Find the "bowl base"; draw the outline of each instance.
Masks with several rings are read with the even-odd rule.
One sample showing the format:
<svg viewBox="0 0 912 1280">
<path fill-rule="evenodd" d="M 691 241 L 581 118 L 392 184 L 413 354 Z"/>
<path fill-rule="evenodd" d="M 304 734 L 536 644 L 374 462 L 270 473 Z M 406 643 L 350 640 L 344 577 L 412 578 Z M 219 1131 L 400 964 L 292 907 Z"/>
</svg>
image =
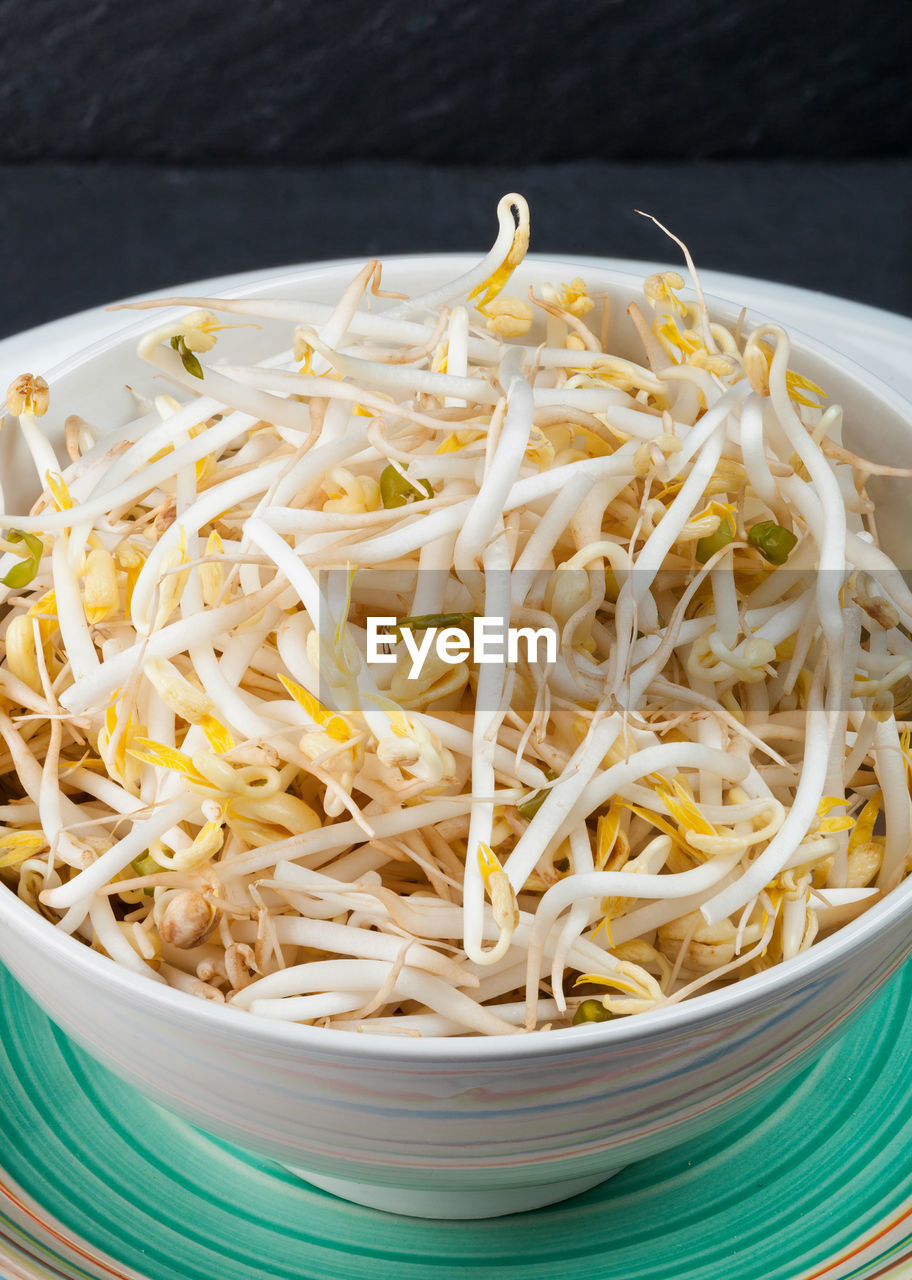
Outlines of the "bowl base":
<svg viewBox="0 0 912 1280">
<path fill-rule="evenodd" d="M 519 1187 L 475 1190 L 437 1189 L 388 1186 L 316 1174 L 291 1165 L 283 1165 L 289 1172 L 309 1183 L 336 1196 L 363 1206 L 402 1216 L 439 1219 L 482 1219 L 532 1210 L 562 1201 L 597 1186 L 620 1171 L 623 1165 L 592 1176 Z"/>
</svg>

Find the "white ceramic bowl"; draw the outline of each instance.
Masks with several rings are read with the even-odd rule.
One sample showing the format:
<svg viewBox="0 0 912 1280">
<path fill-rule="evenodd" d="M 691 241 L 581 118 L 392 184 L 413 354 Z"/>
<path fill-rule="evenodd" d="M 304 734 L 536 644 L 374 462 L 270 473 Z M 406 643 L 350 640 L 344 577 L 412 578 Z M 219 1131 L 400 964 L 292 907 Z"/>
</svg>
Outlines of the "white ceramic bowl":
<svg viewBox="0 0 912 1280">
<path fill-rule="evenodd" d="M 515 1037 L 403 1040 L 269 1022 L 144 981 L 61 933 L 5 889 L 0 889 L 0 958 L 60 1026 L 104 1064 L 159 1102 L 207 1131 L 281 1162 L 320 1186 L 362 1203 L 402 1213 L 441 1217 L 487 1216 L 548 1204 L 595 1184 L 619 1168 L 722 1123 L 821 1050 L 912 949 L 912 882 L 907 881 L 873 909 L 792 961 L 718 992 L 632 1019 Z M 909 464 L 912 453 L 912 407 L 867 373 L 811 338 L 793 334 L 793 366 L 821 384 L 846 410 L 846 434 L 882 459 Z M 128 419 L 133 405 L 124 385 L 151 388 L 150 372 L 134 356 L 136 333 L 163 318 L 160 313 L 71 360 L 50 375 L 52 407 L 42 423 L 60 440 L 67 412 L 107 424 Z M 332 301 L 353 273 L 351 263 L 305 268 L 242 291 Z M 417 292 L 463 271 L 473 260 L 460 257 L 392 259 L 384 273 L 384 286 Z M 901 553 L 912 486 L 890 481 L 880 485 L 881 527 L 893 556 Z M 617 318 L 641 288 L 633 276 L 585 267 L 589 287 L 610 292 Z M 0 435 L 0 463 L 7 492 L 17 492 L 13 476 L 28 490 L 28 471 L 6 431 Z M 566 279 L 573 271 L 566 265 L 530 259 L 518 273 L 516 293 L 533 281 Z M 269 350 L 269 331 L 244 338 Z M 718 303 L 715 313 L 731 320 L 738 308 Z"/>
</svg>

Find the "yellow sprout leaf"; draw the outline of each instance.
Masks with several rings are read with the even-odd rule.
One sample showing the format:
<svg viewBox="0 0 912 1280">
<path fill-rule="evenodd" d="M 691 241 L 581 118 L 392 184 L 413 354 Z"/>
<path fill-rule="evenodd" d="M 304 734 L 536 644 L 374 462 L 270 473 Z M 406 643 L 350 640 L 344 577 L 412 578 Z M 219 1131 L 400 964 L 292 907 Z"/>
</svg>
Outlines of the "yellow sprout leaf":
<svg viewBox="0 0 912 1280">
<path fill-rule="evenodd" d="M 48 471 L 45 477 L 47 488 L 50 490 L 55 507 L 59 511 L 70 509 L 75 505 L 65 482 L 60 474 Z"/>
<path fill-rule="evenodd" d="M 810 391 L 813 395 L 826 400 L 826 393 L 819 386 L 809 379 L 788 369 L 785 376 L 786 385 L 791 399 L 800 404 L 815 408 L 819 407 L 816 400 L 811 399 L 801 394 L 801 390 Z"/>
<path fill-rule="evenodd" d="M 469 294 L 470 301 L 480 296 L 480 301 L 476 304 L 478 311 L 485 315 L 489 314 L 487 308 L 504 288 L 512 273 L 516 264 L 510 262 L 510 254 L 501 266 L 490 277 Z"/>
<path fill-rule="evenodd" d="M 716 527 L 724 520 L 728 521 L 733 530 L 735 526 L 736 509 L 734 504 L 719 502 L 713 499 L 699 512 L 690 516 L 687 522 L 688 526 L 694 525 L 698 522 L 708 521 L 715 518 L 719 521 Z"/>
<path fill-rule="evenodd" d="M 879 791 L 866 802 L 855 822 L 853 831 L 849 841 L 848 852 L 852 852 L 858 847 L 871 841 L 874 826 L 880 811 L 883 799 L 883 793 Z"/>
<path fill-rule="evenodd" d="M 687 845 L 686 840 L 679 830 L 674 827 L 660 815 L 628 801 L 618 801 L 621 806 L 637 816 L 641 817 L 651 825 L 671 838 L 676 847 L 689 854 L 693 855 L 693 850 Z"/>
<path fill-rule="evenodd" d="M 485 888 L 488 888 L 491 875 L 498 871 L 503 871 L 502 865 L 490 846 L 482 842 L 479 842 L 477 853 L 478 864 Z"/>
<path fill-rule="evenodd" d="M 118 720 L 118 716 L 116 708 L 116 701 L 119 694 L 120 690 L 115 691 L 114 699 L 105 711 L 105 727 L 108 734 L 113 735 L 117 726 Z"/>
<path fill-rule="evenodd" d="M 617 840 L 622 812 L 622 806 L 616 800 L 610 805 L 607 813 L 599 816 L 597 828 L 596 857 L 595 862 L 597 870 L 603 870 L 615 846 Z"/>
<path fill-rule="evenodd" d="M 855 820 L 847 816 L 842 816 L 831 818 L 825 816 L 833 809 L 839 807 L 845 807 L 846 801 L 844 797 L 831 796 L 822 798 L 817 809 L 818 822 L 815 828 L 816 832 L 822 834 L 832 834 L 839 831 L 848 830 L 855 826 Z"/>
<path fill-rule="evenodd" d="M 397 704 L 392 703 L 387 710 L 391 732 L 399 738 L 409 737 L 414 731 L 413 725 L 404 711 Z"/>
<path fill-rule="evenodd" d="M 31 619 L 37 619 L 39 632 L 42 642 L 46 643 L 58 629 L 56 593 L 52 590 L 43 595 L 28 611 L 27 616 Z"/>
<path fill-rule="evenodd" d="M 278 678 L 289 693 L 304 709 L 315 723 L 319 726 L 335 741 L 346 742 L 352 735 L 352 729 L 344 718 L 330 711 L 305 688 L 280 673 Z"/>
<path fill-rule="evenodd" d="M 205 455 L 195 463 L 195 470 L 196 478 L 198 482 L 208 478 L 214 474 L 218 466 L 218 462 L 214 454 Z"/>
<path fill-rule="evenodd" d="M 656 496 L 663 504 L 668 505 L 669 501 L 675 497 L 682 487 L 683 481 L 679 479 L 674 479 L 663 485 L 661 489 L 657 492 Z"/>
<path fill-rule="evenodd" d="M 196 767 L 190 757 L 178 750 L 145 738 L 137 737 L 127 750 L 129 755 L 144 763 L 178 772 L 198 785 L 208 785 L 207 779 Z"/>
<path fill-rule="evenodd" d="M 32 618 L 37 618 L 41 619 L 42 616 L 56 620 L 57 612 L 56 594 L 54 590 L 50 590 L 41 597 L 36 603 L 32 605 L 28 611 L 28 616 Z"/>
<path fill-rule="evenodd" d="M 650 779 L 653 789 L 686 837 L 687 832 L 715 837 L 720 835 L 715 826 L 707 821 L 699 809 L 688 787 L 677 777 L 670 783 L 660 775 L 651 775 Z"/>
<path fill-rule="evenodd" d="M 431 371 L 435 373 L 447 373 L 448 354 L 449 346 L 448 342 L 444 341 L 437 345 L 430 367 Z"/>
<path fill-rule="evenodd" d="M 198 725 L 204 732 L 213 750 L 217 753 L 222 754 L 232 749 L 235 744 L 230 731 L 218 720 L 208 714 L 203 716 L 198 720 Z"/>
<path fill-rule="evenodd" d="M 823 834 L 831 834 L 845 830 L 850 830 L 854 824 L 853 820 L 849 817 L 843 817 L 839 818 L 825 818 L 820 821 L 816 829 L 817 832 Z"/>
<path fill-rule="evenodd" d="M 680 354 L 686 358 L 705 349 L 701 336 L 693 330 L 686 329 L 682 331 L 671 317 L 664 317 L 653 322 L 652 329 L 670 355 Z"/>
<path fill-rule="evenodd" d="M 99 753 L 105 762 L 105 766 L 110 774 L 123 782 L 127 782 L 127 756 L 126 749 L 131 739 L 134 728 L 132 718 L 128 716 L 120 732 L 120 717 L 117 710 L 117 704 L 121 690 L 116 690 L 111 703 L 106 709 L 104 729 L 99 732 L 97 744 Z M 111 743 L 117 740 L 114 752 L 110 751 Z"/>
<path fill-rule="evenodd" d="M 13 831 L 0 835 L 0 869 L 18 864 L 47 846 L 47 840 L 42 831 Z"/>
<path fill-rule="evenodd" d="M 485 433 L 481 430 L 465 429 L 449 434 L 436 449 L 436 454 L 444 454 L 458 451 L 484 437 Z"/>
<path fill-rule="evenodd" d="M 640 988 L 618 975 L 583 974 L 576 978 L 574 985 L 577 986 L 588 983 L 614 988 L 632 995 L 640 994 Z"/>
</svg>

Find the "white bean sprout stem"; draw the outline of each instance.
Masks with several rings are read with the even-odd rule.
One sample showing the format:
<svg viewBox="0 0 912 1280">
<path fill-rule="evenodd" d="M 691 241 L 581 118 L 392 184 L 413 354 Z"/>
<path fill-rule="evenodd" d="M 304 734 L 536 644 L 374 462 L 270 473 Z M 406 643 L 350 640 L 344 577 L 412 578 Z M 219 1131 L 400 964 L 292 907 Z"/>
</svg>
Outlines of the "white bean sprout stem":
<svg viewBox="0 0 912 1280">
<path fill-rule="evenodd" d="M 40 422 L 56 389 L 26 373 L 9 388 L 7 431 L 18 430 L 41 496 L 25 511 L 7 484 L 0 519 L 0 881 L 50 922 L 137 975 L 257 1017 L 354 1032 L 407 1036 L 509 1035 L 641 1015 L 786 962 L 875 903 L 909 873 L 911 832 L 912 593 L 876 539 L 868 477 L 909 474 L 856 457 L 838 439 L 843 412 L 791 364 L 790 339 L 778 325 L 733 332 L 711 317 L 695 275 L 693 300 L 674 270 L 652 275 L 626 316 L 613 314 L 580 277 L 508 290 L 529 244 L 529 209 L 517 193 L 499 202 L 497 240 L 477 266 L 413 299 L 383 291 L 380 263 L 368 262 L 333 304 L 301 300 L 172 298 L 134 304 L 194 308 L 146 334 L 137 348 L 155 387 L 132 422 L 67 420 L 65 464 Z M 479 623 L 513 645 L 492 661 L 475 648 Z"/>
</svg>

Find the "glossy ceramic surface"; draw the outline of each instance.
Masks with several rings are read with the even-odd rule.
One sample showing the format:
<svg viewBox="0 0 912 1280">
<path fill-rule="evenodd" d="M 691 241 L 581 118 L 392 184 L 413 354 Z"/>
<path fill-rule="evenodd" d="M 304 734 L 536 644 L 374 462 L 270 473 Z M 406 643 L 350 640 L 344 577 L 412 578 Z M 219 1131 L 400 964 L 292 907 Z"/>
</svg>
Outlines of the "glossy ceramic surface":
<svg viewBox="0 0 912 1280">
<path fill-rule="evenodd" d="M 0 901 L 0 955 L 59 1024 L 133 1085 L 222 1138 L 322 1177 L 369 1185 L 347 1191 L 413 1213 L 476 1214 L 478 1191 L 489 1213 L 568 1194 L 574 1180 L 597 1180 L 615 1167 L 643 1159 L 708 1129 L 721 1130 L 751 1100 L 782 1086 L 895 968 L 911 945 L 909 884 L 867 915 L 780 971 L 750 979 L 734 990 L 630 1021 L 505 1041 L 390 1042 L 259 1022 L 141 982 L 59 933 L 5 894 Z M 125 345 L 114 343 L 52 382 L 62 409 L 90 410 L 101 365 L 123 378 Z M 813 343 L 804 367 L 836 398 L 848 403 L 864 393 L 866 377 Z M 867 413 L 893 460 L 909 439 L 906 407 L 884 387 Z M 441 264 L 399 262 L 397 281 L 415 289 L 443 271 Z M 333 295 L 351 268 L 324 267 L 309 275 L 310 288 Z M 610 266 L 602 272 L 586 267 L 591 283 L 615 288 L 622 305 L 627 284 Z M 268 290 L 293 295 L 301 282 L 284 276 Z"/>
</svg>

